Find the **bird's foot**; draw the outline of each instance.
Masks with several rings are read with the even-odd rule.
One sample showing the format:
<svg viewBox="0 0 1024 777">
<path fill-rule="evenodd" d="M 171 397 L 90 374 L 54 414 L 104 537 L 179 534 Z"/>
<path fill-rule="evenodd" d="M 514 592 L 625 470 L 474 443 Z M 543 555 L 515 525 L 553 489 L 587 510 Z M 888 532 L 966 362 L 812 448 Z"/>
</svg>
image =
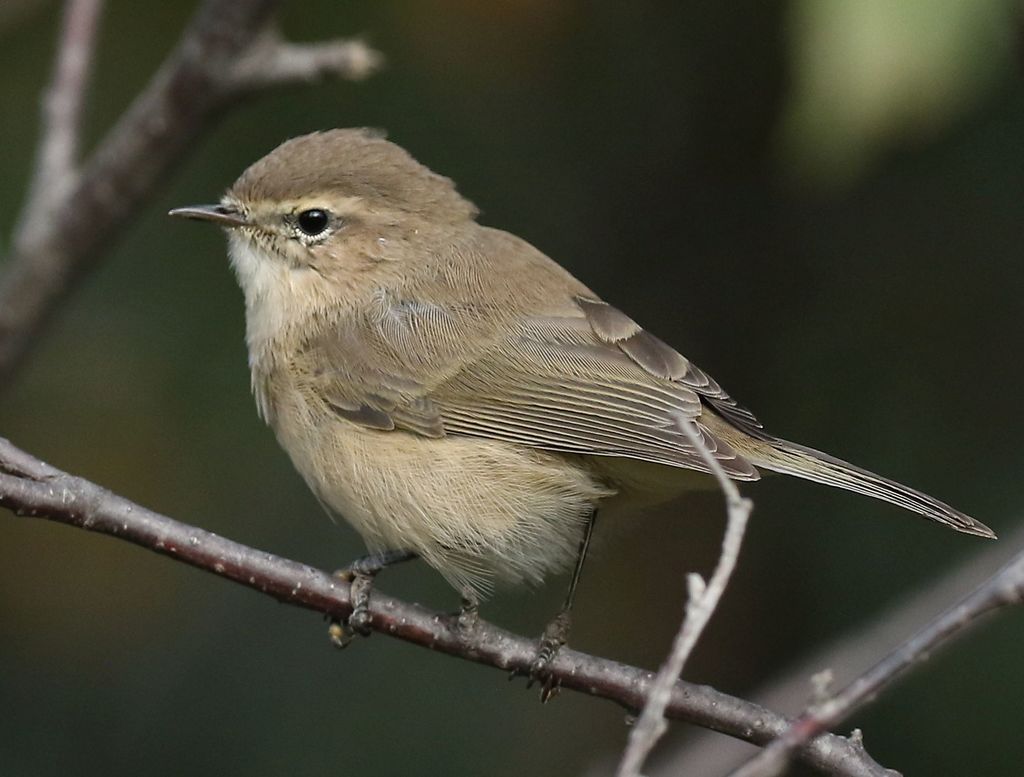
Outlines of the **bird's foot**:
<svg viewBox="0 0 1024 777">
<path fill-rule="evenodd" d="M 343 649 L 347 647 L 355 638 L 356 634 L 348 625 L 347 620 L 331 619 L 328 629 L 328 637 L 331 642 L 336 648 Z"/>
<path fill-rule="evenodd" d="M 373 586 L 374 576 L 369 574 L 354 572 L 350 582 L 350 596 L 353 609 L 347 621 L 349 628 L 361 636 L 368 636 L 372 633 L 370 626 L 372 619 L 369 609 L 370 594 Z"/>
<path fill-rule="evenodd" d="M 334 621 L 329 628 L 329 635 L 333 643 L 339 647 L 345 647 L 350 644 L 356 635 L 368 636 L 372 633 L 370 626 L 372 619 L 369 609 L 370 596 L 376 571 L 370 572 L 361 569 L 358 561 L 344 569 L 335 572 L 334 576 L 349 583 L 352 610 L 348 617 L 342 621 Z"/>
<path fill-rule="evenodd" d="M 559 679 L 552 674 L 551 665 L 561 649 L 566 644 L 571 627 L 571 615 L 568 609 L 563 609 L 546 627 L 541 637 L 536 654 L 529 668 L 527 688 L 532 687 L 534 683 L 539 683 L 541 691 L 540 697 L 543 704 L 557 695 L 560 685 Z"/>
<path fill-rule="evenodd" d="M 343 569 L 336 571 L 334 576 L 350 584 L 350 593 L 351 613 L 345 621 L 334 620 L 329 628 L 329 636 L 333 644 L 343 648 L 352 642 L 355 635 L 370 636 L 372 617 L 369 610 L 370 595 L 376 575 L 389 566 L 416 558 L 417 554 L 413 551 L 401 549 L 387 549 L 373 552 L 368 555 L 357 559 Z"/>
<path fill-rule="evenodd" d="M 475 595 L 463 593 L 460 609 L 454 618 L 454 626 L 462 642 L 469 642 L 475 633 L 479 622 L 479 600 Z"/>
</svg>

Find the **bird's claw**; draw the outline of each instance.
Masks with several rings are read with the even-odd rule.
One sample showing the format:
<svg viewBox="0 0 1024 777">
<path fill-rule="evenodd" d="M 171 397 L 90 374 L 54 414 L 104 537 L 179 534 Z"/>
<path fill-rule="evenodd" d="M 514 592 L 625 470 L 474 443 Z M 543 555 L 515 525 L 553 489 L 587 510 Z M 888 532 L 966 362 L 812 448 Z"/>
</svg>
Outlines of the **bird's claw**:
<svg viewBox="0 0 1024 777">
<path fill-rule="evenodd" d="M 328 636 L 331 642 L 336 648 L 343 649 L 347 647 L 355 638 L 355 633 L 348 625 L 347 621 L 334 620 L 330 624 L 328 630 Z"/>
<path fill-rule="evenodd" d="M 351 566 L 334 573 L 334 576 L 349 583 L 350 587 L 350 601 L 353 609 L 343 624 L 339 622 L 332 624 L 328 632 L 332 642 L 340 647 L 345 647 L 354 639 L 354 635 L 369 636 L 372 632 L 371 628 L 372 616 L 369 610 L 370 594 L 373 586 L 374 574 L 369 574 Z"/>
<path fill-rule="evenodd" d="M 463 595 L 461 606 L 454 619 L 454 627 L 460 638 L 463 642 L 469 642 L 476 631 L 479 621 L 479 604 L 476 598 Z"/>
<path fill-rule="evenodd" d="M 532 687 L 537 682 L 540 686 L 540 700 L 544 703 L 555 697 L 560 690 L 560 681 L 552 672 L 551 665 L 561 649 L 566 643 L 571 624 L 571 619 L 569 611 L 563 609 L 546 627 L 539 643 L 536 655 L 529 668 L 528 675 L 527 688 Z"/>
</svg>

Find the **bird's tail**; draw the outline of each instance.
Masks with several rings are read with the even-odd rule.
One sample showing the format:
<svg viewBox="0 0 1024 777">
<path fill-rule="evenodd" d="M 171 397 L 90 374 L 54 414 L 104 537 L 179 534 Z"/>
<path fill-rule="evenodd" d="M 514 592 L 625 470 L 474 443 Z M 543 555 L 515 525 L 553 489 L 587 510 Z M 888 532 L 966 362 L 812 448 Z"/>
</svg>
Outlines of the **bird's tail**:
<svg viewBox="0 0 1024 777">
<path fill-rule="evenodd" d="M 979 521 L 926 494 L 816 450 L 775 438 L 760 441 L 755 450 L 744 451 L 744 455 L 757 467 L 840 488 L 889 502 L 963 533 L 994 539 L 995 533 Z"/>
</svg>

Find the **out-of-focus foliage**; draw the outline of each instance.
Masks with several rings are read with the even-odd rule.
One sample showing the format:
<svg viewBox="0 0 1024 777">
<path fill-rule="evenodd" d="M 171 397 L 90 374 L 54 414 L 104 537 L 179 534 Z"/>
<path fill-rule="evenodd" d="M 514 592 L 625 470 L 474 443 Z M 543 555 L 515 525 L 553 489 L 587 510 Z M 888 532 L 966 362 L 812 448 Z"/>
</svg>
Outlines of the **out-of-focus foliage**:
<svg viewBox="0 0 1024 777">
<path fill-rule="evenodd" d="M 790 41 L 795 80 L 780 133 L 780 163 L 788 170 L 822 182 L 854 183 L 879 156 L 900 145 L 927 143 L 990 98 L 1001 73 L 1014 65 L 1008 26 L 1015 22 L 1006 0 L 904 0 L 895 4 L 886 0 L 796 0 L 791 8 Z"/>
<path fill-rule="evenodd" d="M 362 552 L 354 533 L 327 520 L 257 418 L 248 391 L 241 304 L 217 231 L 164 218 L 168 207 L 212 200 L 249 163 L 290 135 L 343 124 L 382 127 L 423 161 L 455 180 L 482 209 L 482 221 L 523 235 L 706 369 L 777 432 L 928 489 L 1007 534 L 1019 516 L 1024 366 L 1021 362 L 1024 82 L 1013 47 L 1018 28 L 1012 5 L 991 0 L 632 2 L 306 0 L 286 4 L 285 30 L 298 40 L 361 33 L 388 56 L 388 69 L 364 84 L 288 88 L 237 107 L 212 131 L 64 309 L 13 386 L 0 397 L 0 433 L 29 450 L 158 510 L 248 543 L 330 569 Z M 547 707 L 498 673 L 375 637 L 338 655 L 317 618 L 116 541 L 4 514 L 0 518 L 0 773 L 5 775 L 358 774 L 573 775 L 615 757 L 627 736 L 622 712 L 606 703 L 566 694 Z M 746 488 L 757 504 L 738 575 L 686 675 L 742 695 L 819 643 L 865 622 L 904 591 L 924 583 L 983 545 L 858 497 L 776 477 Z M 938 657 L 856 720 L 873 756 L 909 774 L 1012 775 L 1024 758 L 1019 723 L 1021 626 L 1011 615 Z M 681 614 L 686 570 L 707 570 L 715 558 L 722 521 L 720 498 L 711 492 L 623 526 L 601 526 L 597 556 L 584 575 L 573 642 L 582 649 L 653 667 L 663 655 Z M 55 2 L 0 30 L 0 231 L 8 234 L 27 179 L 56 29 Z M 170 48 L 194 4 L 110 0 L 86 130 L 91 144 L 125 107 Z M 537 634 L 560 600 L 564 580 L 537 591 L 502 594 L 484 607 L 484 617 Z M 382 588 L 439 607 L 455 608 L 457 599 L 430 570 L 412 565 L 384 576 Z"/>
</svg>

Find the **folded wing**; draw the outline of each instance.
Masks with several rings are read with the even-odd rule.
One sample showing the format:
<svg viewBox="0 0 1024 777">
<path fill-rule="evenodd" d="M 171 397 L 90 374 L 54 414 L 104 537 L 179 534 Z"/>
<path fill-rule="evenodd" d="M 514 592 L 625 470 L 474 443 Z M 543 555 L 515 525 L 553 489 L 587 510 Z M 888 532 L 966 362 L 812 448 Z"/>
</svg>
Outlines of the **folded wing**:
<svg viewBox="0 0 1024 777">
<path fill-rule="evenodd" d="M 692 422 L 708 448 L 732 478 L 756 480 L 759 472 L 744 457 L 700 422 L 708 401 L 724 416 L 760 430 L 756 418 L 734 403 L 712 378 L 615 309 L 598 300 L 583 296 L 566 300 L 563 315 L 521 315 L 493 328 L 494 318 L 470 306 L 455 307 L 391 300 L 366 323 L 323 334 L 313 345 L 322 365 L 311 378 L 315 392 L 339 417 L 381 431 L 400 430 L 428 436 L 457 435 L 495 439 L 539 449 L 584 455 L 622 457 L 707 472 L 706 464 L 678 427 L 679 418 Z"/>
</svg>

